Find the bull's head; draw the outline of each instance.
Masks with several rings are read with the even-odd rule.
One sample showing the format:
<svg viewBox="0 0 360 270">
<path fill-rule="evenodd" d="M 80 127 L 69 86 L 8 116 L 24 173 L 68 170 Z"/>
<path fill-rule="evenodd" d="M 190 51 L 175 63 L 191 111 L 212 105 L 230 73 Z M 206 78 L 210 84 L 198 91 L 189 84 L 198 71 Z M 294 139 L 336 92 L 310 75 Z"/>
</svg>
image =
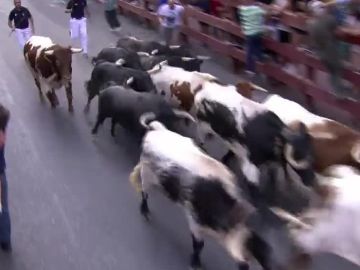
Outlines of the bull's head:
<svg viewBox="0 0 360 270">
<path fill-rule="evenodd" d="M 71 80 L 72 68 L 72 54 L 79 53 L 83 51 L 82 49 L 67 47 L 67 48 L 59 46 L 54 46 L 54 47 L 44 52 L 45 56 L 54 64 L 57 71 L 61 77 L 62 78 L 66 80 Z"/>
<path fill-rule="evenodd" d="M 287 127 L 284 128 L 281 135 L 283 139 L 284 144 L 283 151 L 283 155 L 287 163 L 298 173 L 302 180 L 305 185 L 309 186 L 314 184 L 315 175 L 313 167 L 313 149 L 311 136 L 308 132 L 307 127 L 303 123 L 299 123 L 298 127 L 294 130 L 291 130 Z"/>
</svg>

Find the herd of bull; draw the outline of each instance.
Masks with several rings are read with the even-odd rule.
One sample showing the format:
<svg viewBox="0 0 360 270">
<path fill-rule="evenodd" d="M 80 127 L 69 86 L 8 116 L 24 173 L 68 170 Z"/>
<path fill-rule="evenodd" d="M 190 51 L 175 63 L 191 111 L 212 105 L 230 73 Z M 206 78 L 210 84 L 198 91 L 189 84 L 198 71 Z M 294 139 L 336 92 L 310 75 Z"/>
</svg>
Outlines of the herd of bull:
<svg viewBox="0 0 360 270">
<path fill-rule="evenodd" d="M 140 210 L 147 220 L 150 216 L 148 201 L 148 191 L 154 187 L 159 189 L 170 199 L 182 207 L 189 223 L 193 244 L 191 263 L 193 269 L 201 268 L 200 254 L 204 246 L 203 234 L 210 234 L 229 252 L 241 270 L 248 269 L 250 260 L 255 260 L 265 269 L 307 269 L 310 265 L 312 257 L 319 252 L 331 252 L 360 265 L 360 171 L 360 133 L 335 121 L 312 114 L 298 104 L 276 95 L 269 95 L 261 102 L 252 101 L 251 95 L 254 85 L 242 82 L 235 85 L 227 85 L 211 74 L 200 72 L 200 67 L 205 58 L 196 56 L 185 46 L 168 47 L 155 42 L 144 41 L 131 37 L 123 37 L 117 42 L 116 46 L 105 48 L 92 60 L 94 66 L 90 80 L 84 83 L 88 94 L 87 111 L 93 98 L 99 96 L 97 119 L 91 133 L 96 134 L 99 127 L 107 118 L 111 118 L 111 133 L 114 137 L 116 124 L 120 125 L 142 141 L 140 158 L 130 175 L 131 183 L 141 196 Z M 215 159 L 207 150 L 207 145 L 216 138 L 227 152 L 221 159 Z M 35 81 L 45 74 L 34 64 L 31 68 L 33 74 L 39 74 Z M 41 55 L 51 50 L 43 45 Z M 194 137 L 189 137 L 187 132 L 196 130 Z M 50 103 L 54 87 L 50 87 L 49 94 Z"/>
</svg>

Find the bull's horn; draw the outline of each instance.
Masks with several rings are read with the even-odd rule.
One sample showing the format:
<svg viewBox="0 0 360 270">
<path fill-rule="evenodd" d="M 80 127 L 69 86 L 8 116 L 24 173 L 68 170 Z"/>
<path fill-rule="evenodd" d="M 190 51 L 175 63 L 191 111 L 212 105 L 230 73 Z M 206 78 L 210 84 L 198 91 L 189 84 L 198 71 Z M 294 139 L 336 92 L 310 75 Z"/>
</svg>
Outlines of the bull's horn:
<svg viewBox="0 0 360 270">
<path fill-rule="evenodd" d="M 143 114 L 142 114 L 139 119 L 140 124 L 146 129 L 150 130 L 150 127 L 149 122 L 154 121 L 156 119 L 156 115 L 152 112 L 147 112 Z"/>
<path fill-rule="evenodd" d="M 354 145 L 351 151 L 351 154 L 354 160 L 358 163 L 360 163 L 360 140 L 358 143 Z"/>
<path fill-rule="evenodd" d="M 126 61 L 122 58 L 118 59 L 115 63 L 116 66 L 123 66 L 124 65 Z"/>
<path fill-rule="evenodd" d="M 127 79 L 126 84 L 128 86 L 130 86 L 134 81 L 134 77 L 129 77 L 131 78 Z"/>
<path fill-rule="evenodd" d="M 171 49 L 177 49 L 181 47 L 180 45 L 172 45 L 168 47 Z"/>
<path fill-rule="evenodd" d="M 155 74 L 156 73 L 160 71 L 163 65 L 167 65 L 168 63 L 168 61 L 166 60 L 164 61 L 163 61 L 153 67 L 151 70 L 147 71 L 149 75 Z"/>
<path fill-rule="evenodd" d="M 255 84 L 251 83 L 250 82 L 250 86 L 254 89 L 264 92 L 268 93 L 268 89 L 267 91 L 266 89 L 259 86 Z"/>
<path fill-rule="evenodd" d="M 193 116 L 189 114 L 190 113 L 181 110 L 175 109 L 173 109 L 174 114 L 179 117 L 187 119 L 195 123 L 196 123 L 196 121 Z"/>
<path fill-rule="evenodd" d="M 156 49 L 152 51 L 151 54 L 151 55 L 155 55 L 159 53 L 159 51 L 160 50 Z"/>
<path fill-rule="evenodd" d="M 145 56 L 150 57 L 151 55 L 149 53 L 145 52 L 137 52 L 138 56 Z"/>
<path fill-rule="evenodd" d="M 280 218 L 289 223 L 297 226 L 303 229 L 311 229 L 311 225 L 308 224 L 300 220 L 299 218 L 284 210 L 276 207 L 273 207 L 269 209 Z"/>
<path fill-rule="evenodd" d="M 140 41 L 139 39 L 134 36 L 129 36 L 128 38 L 133 40 Z"/>
<path fill-rule="evenodd" d="M 54 51 L 55 50 L 48 50 L 44 52 L 46 56 L 47 55 L 53 55 Z"/>
<path fill-rule="evenodd" d="M 284 149 L 284 153 L 286 161 L 294 168 L 300 170 L 306 169 L 309 168 L 309 162 L 306 160 L 304 160 L 298 161 L 294 159 L 294 153 L 293 146 L 286 143 Z"/>
<path fill-rule="evenodd" d="M 197 59 L 196 58 L 186 57 L 181 57 L 181 60 L 185 62 L 193 60 Z"/>
<path fill-rule="evenodd" d="M 198 59 L 201 60 L 210 60 L 211 58 L 212 57 L 199 55 L 195 57 Z"/>
<path fill-rule="evenodd" d="M 72 55 L 73 54 L 80 53 L 84 50 L 81 48 L 71 48 Z"/>
</svg>

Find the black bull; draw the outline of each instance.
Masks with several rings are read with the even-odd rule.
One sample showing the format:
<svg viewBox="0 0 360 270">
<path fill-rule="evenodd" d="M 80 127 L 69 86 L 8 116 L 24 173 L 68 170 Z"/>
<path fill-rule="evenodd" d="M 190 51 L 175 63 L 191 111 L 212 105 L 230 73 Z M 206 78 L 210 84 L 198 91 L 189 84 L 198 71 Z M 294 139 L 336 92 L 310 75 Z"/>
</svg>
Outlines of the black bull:
<svg viewBox="0 0 360 270">
<path fill-rule="evenodd" d="M 91 79 L 85 83 L 85 87 L 88 95 L 88 101 L 84 111 L 88 111 L 90 107 L 91 100 L 97 95 L 107 86 L 110 81 L 118 85 L 129 85 L 129 79 L 131 79 L 130 85 L 135 91 L 142 92 L 151 92 L 155 93 L 156 89 L 148 73 L 144 71 L 127 68 L 119 66 L 114 63 L 107 62 L 103 62 L 96 65 L 93 70 L 91 75 Z"/>
</svg>

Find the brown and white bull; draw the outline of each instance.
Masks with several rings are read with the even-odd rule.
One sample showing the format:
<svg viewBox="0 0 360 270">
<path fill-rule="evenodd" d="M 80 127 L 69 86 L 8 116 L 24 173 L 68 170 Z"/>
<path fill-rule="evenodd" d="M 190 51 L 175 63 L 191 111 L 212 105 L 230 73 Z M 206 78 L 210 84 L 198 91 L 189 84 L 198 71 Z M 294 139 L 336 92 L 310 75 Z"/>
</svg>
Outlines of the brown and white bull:
<svg viewBox="0 0 360 270">
<path fill-rule="evenodd" d="M 297 103 L 284 98 L 278 95 L 269 95 L 262 103 L 266 108 L 273 112 L 286 124 L 291 127 L 297 126 L 299 120 L 306 125 L 312 138 L 315 158 L 314 167 L 316 171 L 320 172 L 333 165 L 340 164 L 352 166 L 360 170 L 360 133 L 353 129 L 336 121 L 313 114 Z M 242 94 L 245 96 L 250 97 L 252 91 L 249 91 L 249 87 L 244 87 Z M 253 86 L 252 88 L 254 89 L 259 87 Z"/>
<path fill-rule="evenodd" d="M 64 47 L 54 43 L 49 37 L 36 36 L 32 36 L 26 43 L 24 47 L 24 58 L 34 78 L 35 83 L 38 88 L 41 101 L 44 100 L 42 88 L 47 88 L 47 92 L 46 95 L 51 104 L 52 108 L 55 108 L 59 103 L 55 91 L 63 86 L 65 86 L 68 103 L 69 112 L 73 112 L 72 95 L 72 54 L 79 53 L 83 50 L 70 47 Z"/>
<path fill-rule="evenodd" d="M 207 81 L 214 82 L 218 82 L 218 79 L 212 75 L 207 73 L 195 72 L 190 72 L 178 67 L 173 67 L 168 65 L 167 61 L 163 61 L 148 72 L 152 80 L 155 85 L 157 90 L 157 94 L 161 95 L 173 105 L 188 112 L 193 113 L 194 97 L 197 92 L 202 88 L 202 84 Z"/>
</svg>

